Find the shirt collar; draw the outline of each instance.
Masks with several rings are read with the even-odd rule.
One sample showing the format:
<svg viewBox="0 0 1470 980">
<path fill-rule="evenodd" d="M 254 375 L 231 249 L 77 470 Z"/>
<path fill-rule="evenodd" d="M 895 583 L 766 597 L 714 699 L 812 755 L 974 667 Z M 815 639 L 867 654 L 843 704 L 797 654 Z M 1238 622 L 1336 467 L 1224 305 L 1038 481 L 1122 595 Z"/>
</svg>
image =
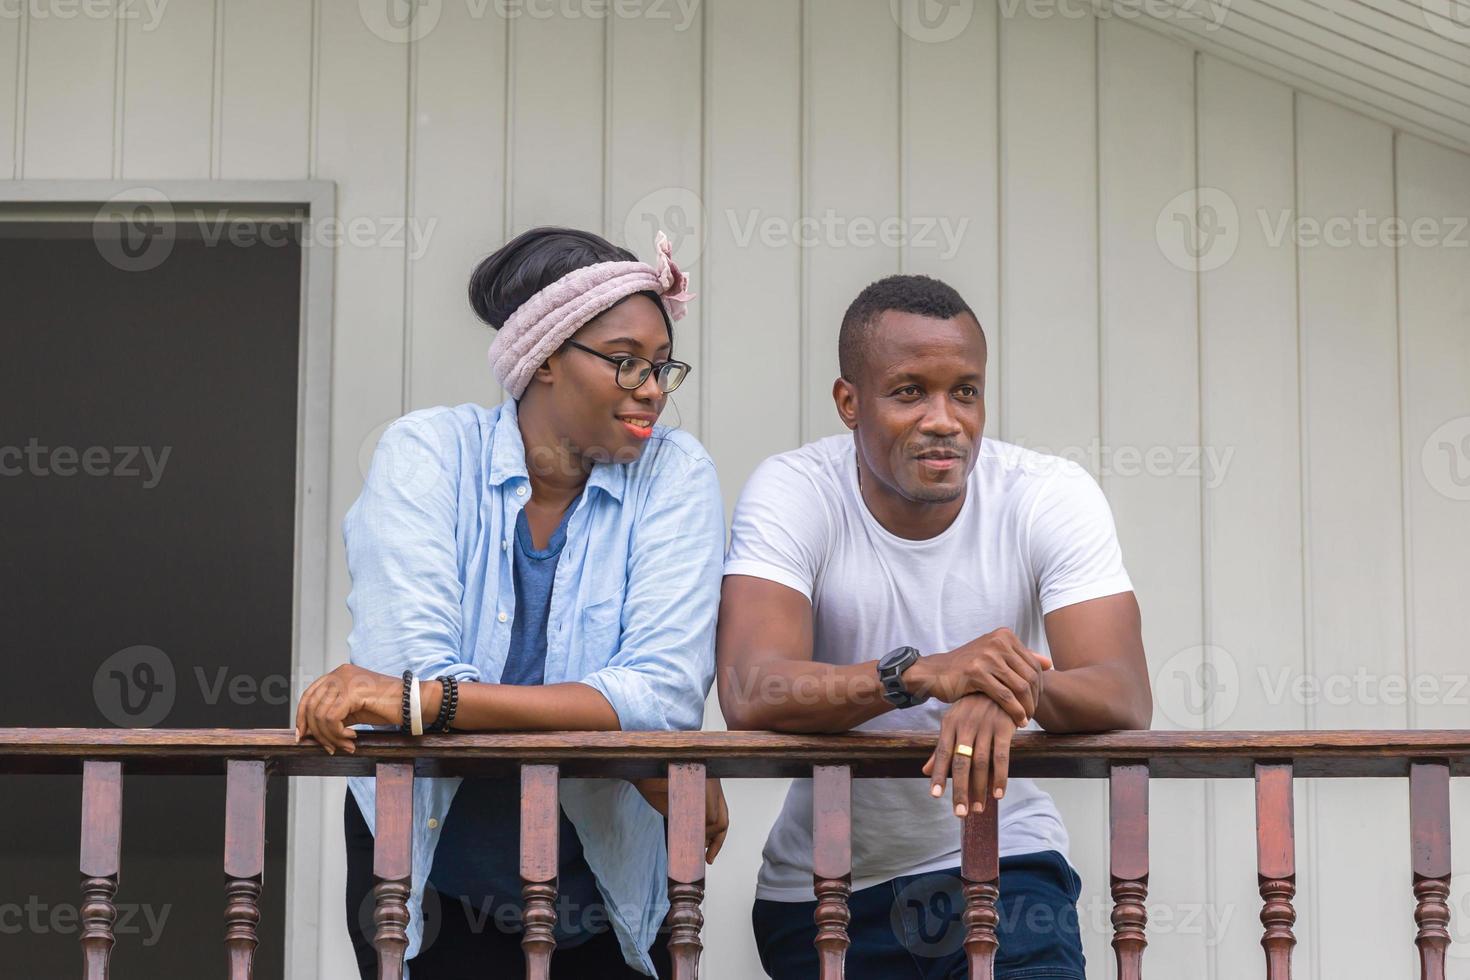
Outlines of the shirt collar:
<svg viewBox="0 0 1470 980">
<path fill-rule="evenodd" d="M 513 398 L 502 402 L 492 433 L 488 481 L 491 486 L 500 486 L 517 477 L 530 482 L 525 460 L 525 447 L 518 423 L 518 404 Z M 621 503 L 626 484 L 626 464 L 601 462 L 595 464 L 588 478 L 586 488 L 599 488 Z"/>
</svg>

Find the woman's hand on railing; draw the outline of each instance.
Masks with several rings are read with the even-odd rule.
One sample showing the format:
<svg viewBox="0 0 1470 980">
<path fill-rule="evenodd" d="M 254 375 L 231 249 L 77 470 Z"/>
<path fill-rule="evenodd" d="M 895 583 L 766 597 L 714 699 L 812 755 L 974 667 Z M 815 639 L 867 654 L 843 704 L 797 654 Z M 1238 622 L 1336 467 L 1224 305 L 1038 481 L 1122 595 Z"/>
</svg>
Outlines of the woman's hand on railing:
<svg viewBox="0 0 1470 980">
<path fill-rule="evenodd" d="M 1003 796 L 1006 785 L 1011 742 L 1018 725 L 1002 707 L 985 694 L 971 694 L 956 701 L 945 713 L 935 749 L 921 770 L 932 779 L 931 796 L 942 797 L 946 777 L 952 774 L 954 781 L 952 797 L 956 816 L 965 817 L 972 805 L 979 811 L 992 796 L 997 799 Z M 974 754 L 968 755 L 955 751 L 957 745 L 970 746 Z"/>
<path fill-rule="evenodd" d="M 706 848 L 705 859 L 707 864 L 712 864 L 723 845 L 729 825 L 729 813 L 720 780 L 716 777 L 705 780 L 705 832 Z M 667 778 L 644 778 L 631 781 L 652 807 L 665 817 L 669 816 L 668 783 Z"/>
<path fill-rule="evenodd" d="M 347 726 L 356 724 L 399 725 L 402 720 L 402 680 L 351 664 L 344 664 L 313 682 L 303 694 L 298 706 L 295 728 L 297 740 L 309 738 L 319 743 L 330 755 L 341 749 L 349 753 L 355 752 L 356 731 Z"/>
</svg>

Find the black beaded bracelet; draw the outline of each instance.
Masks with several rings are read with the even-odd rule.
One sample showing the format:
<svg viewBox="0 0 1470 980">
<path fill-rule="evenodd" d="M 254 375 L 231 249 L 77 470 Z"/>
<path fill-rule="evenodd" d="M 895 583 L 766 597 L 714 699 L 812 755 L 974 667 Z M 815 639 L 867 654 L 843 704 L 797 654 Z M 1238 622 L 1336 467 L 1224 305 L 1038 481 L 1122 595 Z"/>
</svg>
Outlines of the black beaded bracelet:
<svg viewBox="0 0 1470 980">
<path fill-rule="evenodd" d="M 458 702 L 458 679 L 451 676 L 439 678 L 443 689 L 439 711 L 434 724 L 426 729 L 427 732 L 448 732 L 456 714 Z"/>
<path fill-rule="evenodd" d="M 449 709 L 444 722 L 444 731 L 450 731 L 450 727 L 456 716 L 458 704 L 458 679 L 450 676 L 449 681 Z"/>
<path fill-rule="evenodd" d="M 448 722 L 448 712 L 450 704 L 450 694 L 452 678 L 448 677 L 437 678 L 441 684 L 441 701 L 435 721 L 425 729 L 426 733 L 434 733 L 446 731 Z"/>
<path fill-rule="evenodd" d="M 403 687 L 401 713 L 401 724 L 400 729 L 401 733 L 407 735 L 412 734 L 411 713 L 411 687 L 414 675 L 411 669 L 405 669 L 402 675 Z"/>
</svg>

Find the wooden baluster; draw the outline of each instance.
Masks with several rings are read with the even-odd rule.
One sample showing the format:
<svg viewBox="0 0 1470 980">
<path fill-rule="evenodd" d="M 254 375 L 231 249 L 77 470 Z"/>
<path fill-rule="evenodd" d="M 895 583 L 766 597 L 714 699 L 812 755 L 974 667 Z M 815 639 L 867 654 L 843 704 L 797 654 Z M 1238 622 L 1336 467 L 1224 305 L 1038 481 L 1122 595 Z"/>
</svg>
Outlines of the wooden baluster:
<svg viewBox="0 0 1470 980">
<path fill-rule="evenodd" d="M 523 765 L 521 769 L 521 821 L 520 864 L 524 902 L 522 947 L 526 955 L 526 980 L 548 980 L 555 939 L 559 832 L 558 767 L 554 765 Z"/>
<path fill-rule="evenodd" d="M 407 930 L 409 921 L 408 900 L 411 891 L 413 808 L 413 763 L 378 763 L 376 767 L 376 795 L 374 847 L 374 874 L 378 881 L 375 886 L 374 945 L 378 955 L 378 980 L 401 980 L 408 941 Z"/>
<path fill-rule="evenodd" d="M 671 931 L 669 945 L 674 971 L 674 980 L 696 980 L 702 948 L 701 933 L 703 918 L 701 907 L 704 891 L 705 869 L 705 795 L 706 773 L 704 764 L 675 764 L 668 767 L 668 864 Z"/>
<path fill-rule="evenodd" d="M 109 976 L 110 956 L 114 943 L 113 924 L 117 916 L 113 900 L 119 882 L 122 802 L 122 770 L 119 762 L 85 761 L 83 771 L 80 862 L 82 901 L 80 912 L 80 940 L 83 950 L 85 980 L 105 980 Z"/>
<path fill-rule="evenodd" d="M 265 853 L 265 808 L 266 774 L 264 761 L 229 760 L 227 764 L 227 791 L 225 823 L 224 870 L 226 878 L 225 938 L 229 980 L 248 980 L 252 975 L 254 954 L 258 944 L 259 898 L 262 889 Z"/>
<path fill-rule="evenodd" d="M 851 891 L 851 769 L 847 766 L 814 766 L 812 779 L 814 852 L 813 857 L 814 890 L 817 902 L 814 918 L 817 930 L 814 942 L 819 952 L 819 980 L 840 980 L 844 977 L 845 956 L 849 943 L 847 928 L 850 921 L 848 901 Z"/>
<path fill-rule="evenodd" d="M 1264 929 L 1261 942 L 1265 951 L 1268 980 L 1288 980 L 1291 976 L 1291 955 L 1296 941 L 1292 927 L 1296 917 L 1292 901 L 1295 891 L 1293 770 L 1292 764 L 1257 764 L 1255 768 L 1257 821 L 1258 881 L 1263 904 L 1260 916 Z"/>
<path fill-rule="evenodd" d="M 999 920 L 997 905 L 999 893 L 998 819 L 999 801 L 989 800 L 983 810 L 971 810 L 964 819 L 962 834 L 961 875 L 965 899 L 964 924 L 969 976 L 974 980 L 992 980 L 998 941 L 997 927 Z"/>
<path fill-rule="evenodd" d="M 1414 762 L 1410 768 L 1411 859 L 1414 893 L 1416 900 L 1415 918 L 1418 928 L 1415 942 L 1419 951 L 1421 980 L 1444 980 L 1446 951 L 1450 941 L 1448 928 L 1450 915 L 1448 900 L 1451 882 L 1451 865 L 1449 766 L 1442 762 Z"/>
<path fill-rule="evenodd" d="M 1110 888 L 1114 906 L 1111 918 L 1113 929 L 1113 940 L 1119 980 L 1140 980 L 1142 973 L 1142 956 L 1147 943 L 1146 929 L 1147 917 L 1145 902 L 1148 888 L 1149 866 L 1149 769 L 1146 764 L 1124 763 L 1110 766 Z"/>
</svg>

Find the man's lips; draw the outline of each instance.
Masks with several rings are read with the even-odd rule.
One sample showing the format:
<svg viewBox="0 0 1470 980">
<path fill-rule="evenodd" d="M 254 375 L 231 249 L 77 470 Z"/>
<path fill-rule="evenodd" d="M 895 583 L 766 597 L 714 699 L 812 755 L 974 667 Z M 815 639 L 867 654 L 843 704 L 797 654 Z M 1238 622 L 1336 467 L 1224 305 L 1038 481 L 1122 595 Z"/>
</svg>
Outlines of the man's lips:
<svg viewBox="0 0 1470 980">
<path fill-rule="evenodd" d="M 921 466 L 929 470 L 942 471 L 953 469 L 961 463 L 964 458 L 964 454 L 951 450 L 931 450 L 918 453 L 914 457 Z"/>
</svg>

